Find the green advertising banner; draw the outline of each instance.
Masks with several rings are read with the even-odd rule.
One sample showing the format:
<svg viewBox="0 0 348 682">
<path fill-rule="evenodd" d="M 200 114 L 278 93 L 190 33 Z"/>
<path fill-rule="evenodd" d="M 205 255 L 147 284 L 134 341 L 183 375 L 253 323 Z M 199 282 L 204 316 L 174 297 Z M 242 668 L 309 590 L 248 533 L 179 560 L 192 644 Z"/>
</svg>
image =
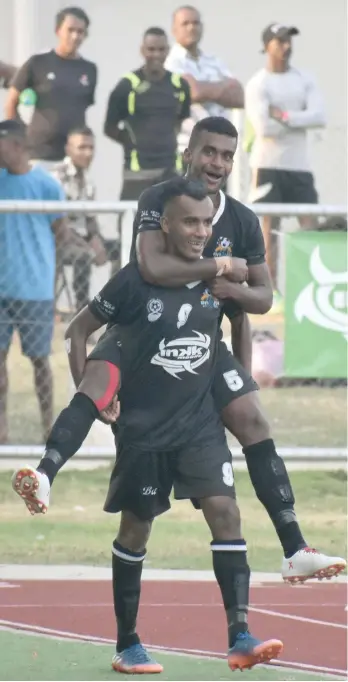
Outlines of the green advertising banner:
<svg viewBox="0 0 348 682">
<path fill-rule="evenodd" d="M 304 378 L 345 378 L 347 374 L 348 330 L 347 289 L 348 284 L 347 261 L 347 234 L 342 232 L 330 232 L 299 232 L 285 235 L 286 244 L 285 339 L 284 362 L 285 376 Z"/>
</svg>

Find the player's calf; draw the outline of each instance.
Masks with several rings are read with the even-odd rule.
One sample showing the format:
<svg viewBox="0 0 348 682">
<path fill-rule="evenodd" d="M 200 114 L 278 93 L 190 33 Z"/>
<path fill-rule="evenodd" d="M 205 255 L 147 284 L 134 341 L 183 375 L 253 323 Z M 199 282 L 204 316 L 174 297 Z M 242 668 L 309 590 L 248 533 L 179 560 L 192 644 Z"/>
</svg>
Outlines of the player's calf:
<svg viewBox="0 0 348 682">
<path fill-rule="evenodd" d="M 201 499 L 200 503 L 213 537 L 211 548 L 213 555 L 213 566 L 216 579 L 219 585 L 226 614 L 228 629 L 228 659 L 229 667 L 233 670 L 239 669 L 252 668 L 255 664 L 268 661 L 278 656 L 284 645 L 278 640 L 271 640 L 264 642 L 257 640 L 249 634 L 248 623 L 249 589 L 250 581 L 250 570 L 247 560 L 247 550 L 246 543 L 241 534 L 239 510 L 235 500 L 230 497 L 216 497 Z"/>
<path fill-rule="evenodd" d="M 136 630 L 141 588 L 141 579 L 143 564 L 146 554 L 146 545 L 151 531 L 152 521 L 139 519 L 133 512 L 123 511 L 118 535 L 113 544 L 112 551 L 112 574 L 114 605 L 117 627 L 117 637 L 116 654 L 113 659 L 112 665 L 115 670 L 126 673 L 156 673 L 162 671 L 162 667 L 153 660 L 142 646 Z"/>
<path fill-rule="evenodd" d="M 79 449 L 87 436 L 93 423 L 100 416 L 100 410 L 109 410 L 109 414 L 117 416 L 117 407 L 114 403 L 119 384 L 119 372 L 116 366 L 112 364 L 112 371 L 108 367 L 109 363 L 101 361 L 92 361 L 87 364 L 85 375 L 77 393 L 73 397 L 68 407 L 63 410 L 58 417 L 47 439 L 45 453 L 38 466 L 37 473 L 29 468 L 21 469 L 14 474 L 12 484 L 14 489 L 24 500 L 31 513 L 45 512 L 48 508 L 49 490 L 57 473 L 64 465 Z M 45 493 L 41 499 L 42 480 L 48 481 L 48 492 L 44 483 Z"/>
</svg>

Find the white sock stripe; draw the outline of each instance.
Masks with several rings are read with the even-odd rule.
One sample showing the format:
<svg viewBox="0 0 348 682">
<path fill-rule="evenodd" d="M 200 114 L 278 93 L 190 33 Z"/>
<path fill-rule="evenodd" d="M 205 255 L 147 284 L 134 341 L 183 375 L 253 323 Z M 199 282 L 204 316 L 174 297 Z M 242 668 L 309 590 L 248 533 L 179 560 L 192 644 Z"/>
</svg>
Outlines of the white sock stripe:
<svg viewBox="0 0 348 682">
<path fill-rule="evenodd" d="M 115 548 L 116 547 L 112 546 L 112 553 L 118 557 L 126 561 L 131 562 L 135 562 L 135 563 L 143 561 L 145 557 L 145 552 L 143 555 L 139 556 L 135 556 L 127 553 Z"/>
<path fill-rule="evenodd" d="M 247 545 L 245 544 L 240 544 L 236 545 L 232 544 L 224 544 L 220 545 L 218 544 L 214 544 L 212 545 L 211 546 L 211 550 L 214 551 L 237 551 L 246 552 L 247 550 Z"/>
</svg>

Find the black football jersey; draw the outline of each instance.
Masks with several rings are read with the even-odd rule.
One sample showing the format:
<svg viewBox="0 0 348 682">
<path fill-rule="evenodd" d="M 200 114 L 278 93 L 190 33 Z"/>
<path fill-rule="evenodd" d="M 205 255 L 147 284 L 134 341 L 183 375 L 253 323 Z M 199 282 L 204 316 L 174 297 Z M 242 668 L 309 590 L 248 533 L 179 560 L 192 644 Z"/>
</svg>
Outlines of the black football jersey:
<svg viewBox="0 0 348 682">
<path fill-rule="evenodd" d="M 124 442 L 146 450 L 163 450 L 174 449 L 202 437 L 210 427 L 223 433 L 223 427 L 217 414 L 211 393 L 219 331 L 220 304 L 212 295 L 204 283 L 199 282 L 173 289 L 152 286 L 141 278 L 135 262 L 129 264 L 111 279 L 89 305 L 91 312 L 104 323 L 115 325 L 115 342 L 119 343 L 121 356 L 121 387 L 119 395 L 122 407 L 117 426 L 117 436 Z"/>
</svg>

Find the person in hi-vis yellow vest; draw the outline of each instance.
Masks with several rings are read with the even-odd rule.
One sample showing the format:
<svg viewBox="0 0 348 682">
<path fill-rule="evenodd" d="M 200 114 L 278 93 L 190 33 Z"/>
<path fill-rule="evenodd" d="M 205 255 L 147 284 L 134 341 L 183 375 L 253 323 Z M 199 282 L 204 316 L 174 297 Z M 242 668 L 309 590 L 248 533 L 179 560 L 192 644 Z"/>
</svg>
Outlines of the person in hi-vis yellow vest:
<svg viewBox="0 0 348 682">
<path fill-rule="evenodd" d="M 125 75 L 110 94 L 104 129 L 105 135 L 122 145 L 124 152 L 123 186 L 120 199 L 125 200 L 137 200 L 144 189 L 182 171 L 181 155 L 177 151 L 176 136 L 182 121 L 190 115 L 190 93 L 188 84 L 182 77 L 165 69 L 164 64 L 168 51 L 168 42 L 166 34 L 163 29 L 155 27 L 147 30 L 144 35 L 141 51 L 145 63 L 142 67 Z"/>
</svg>

